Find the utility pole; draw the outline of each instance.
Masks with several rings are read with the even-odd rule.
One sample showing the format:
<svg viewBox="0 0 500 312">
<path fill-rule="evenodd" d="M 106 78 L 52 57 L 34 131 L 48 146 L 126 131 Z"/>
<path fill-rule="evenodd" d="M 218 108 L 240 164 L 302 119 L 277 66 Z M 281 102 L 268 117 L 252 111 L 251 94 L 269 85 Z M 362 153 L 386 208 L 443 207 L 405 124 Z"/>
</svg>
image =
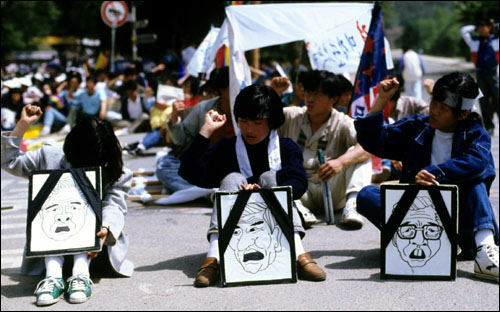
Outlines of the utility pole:
<svg viewBox="0 0 500 312">
<path fill-rule="evenodd" d="M 138 52 L 137 43 L 137 36 L 136 31 L 137 27 L 136 18 L 136 8 L 133 0 L 131 3 L 131 16 L 130 20 L 132 25 L 132 57 L 133 61 L 137 61 L 137 50 Z"/>
</svg>

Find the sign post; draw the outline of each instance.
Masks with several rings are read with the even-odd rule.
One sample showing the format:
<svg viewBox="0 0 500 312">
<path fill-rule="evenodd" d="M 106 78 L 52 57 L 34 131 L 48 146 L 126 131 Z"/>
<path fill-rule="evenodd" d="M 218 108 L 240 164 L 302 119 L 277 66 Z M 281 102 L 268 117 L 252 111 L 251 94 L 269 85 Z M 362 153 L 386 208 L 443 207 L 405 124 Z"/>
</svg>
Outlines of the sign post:
<svg viewBox="0 0 500 312">
<path fill-rule="evenodd" d="M 116 28 L 121 26 L 127 21 L 128 13 L 128 7 L 125 1 L 104 1 L 101 7 L 101 16 L 105 24 L 111 27 L 111 52 L 110 56 L 111 60 L 110 64 L 111 66 L 110 72 L 114 72 L 115 45 L 115 38 Z"/>
</svg>

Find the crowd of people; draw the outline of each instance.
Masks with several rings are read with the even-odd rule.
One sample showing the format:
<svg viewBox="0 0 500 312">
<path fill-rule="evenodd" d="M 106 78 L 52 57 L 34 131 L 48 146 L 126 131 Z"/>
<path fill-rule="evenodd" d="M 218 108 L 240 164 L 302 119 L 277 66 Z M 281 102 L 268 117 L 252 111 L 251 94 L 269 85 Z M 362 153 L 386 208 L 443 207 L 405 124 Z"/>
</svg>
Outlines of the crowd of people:
<svg viewBox="0 0 500 312">
<path fill-rule="evenodd" d="M 483 109 L 481 93 L 492 98 L 498 114 L 498 36 L 479 33 L 488 42 L 496 41 L 496 75 L 492 79 L 491 58 L 486 52 L 486 62 L 477 61 L 478 71 L 477 83 L 469 74 L 455 72 L 424 84 L 431 96 L 431 103 L 425 103 L 421 98 L 419 59 L 415 52 L 404 55 L 404 68 L 413 68 L 401 71 L 407 86 L 401 96 L 400 82 L 395 76 L 380 83 L 378 97 L 369 114 L 354 120 L 347 115 L 353 85 L 346 77 L 321 70 L 309 70 L 294 59 L 288 71 L 289 79 L 277 74 L 272 62 L 265 62 L 253 84 L 241 90 L 236 98 L 232 114 L 230 108 L 228 67 L 214 69 L 206 80 L 181 75 L 164 61 L 145 74 L 140 63 L 136 63 L 114 76 L 104 70 L 83 66 L 81 70 L 63 70 L 60 66 L 10 79 L 2 85 L 2 132 L 2 152 L 2 168 L 15 175 L 27 177 L 32 170 L 101 166 L 103 170 L 103 210 L 102 229 L 96 234 L 102 238 L 103 252 L 74 255 L 72 276 L 65 282 L 62 273 L 64 256 L 24 259 L 21 272 L 34 275 L 46 274 L 36 289 L 37 305 L 53 305 L 66 290 L 72 303 L 85 302 L 91 295 L 90 263 L 103 263 L 122 276 L 132 276 L 133 264 L 125 258 L 129 242 L 123 230 L 127 208 L 126 197 L 133 174 L 123 166 L 122 149 L 114 131 L 121 127 L 130 132 L 147 132 L 142 140 L 122 148 L 132 155 L 140 155 L 153 146 L 169 145 L 169 152 L 156 160 L 156 175 L 170 193 L 194 186 L 230 191 L 251 190 L 291 185 L 293 197 L 293 224 L 298 278 L 311 281 L 324 281 L 327 275 L 301 244 L 307 228 L 317 222 L 316 216 L 324 212 L 322 183 L 327 181 L 333 195 L 333 209 L 342 213 L 341 224 L 353 229 L 363 228 L 364 218 L 381 228 L 380 189 L 371 183 L 392 179 L 423 185 L 456 184 L 460 190 L 460 219 L 458 239 L 463 258 L 475 260 L 474 271 L 478 276 L 498 281 L 498 227 L 488 195 L 495 173 L 491 149 L 490 124 L 475 111 L 474 104 L 479 98 Z M 207 287 L 215 284 L 220 276 L 217 209 L 214 209 L 207 234 L 208 253 L 194 281 L 195 287 Z M 41 136 L 56 132 L 67 135 L 63 147 L 46 146 L 26 153 L 19 152 L 20 141 L 28 128 L 37 123 L 42 123 Z M 183 99 L 164 102 L 155 97 L 159 84 L 183 88 Z M 372 174 L 371 154 L 384 159 L 383 174 Z M 493 84 L 496 78 L 496 96 L 481 86 Z M 320 165 L 317 149 L 323 149 L 326 162 Z M 381 113 L 389 104 L 389 116 Z M 233 115 L 238 126 L 238 132 L 233 127 Z M 489 78 L 478 78 L 484 71 Z M 286 93 L 291 84 L 294 92 Z"/>
</svg>

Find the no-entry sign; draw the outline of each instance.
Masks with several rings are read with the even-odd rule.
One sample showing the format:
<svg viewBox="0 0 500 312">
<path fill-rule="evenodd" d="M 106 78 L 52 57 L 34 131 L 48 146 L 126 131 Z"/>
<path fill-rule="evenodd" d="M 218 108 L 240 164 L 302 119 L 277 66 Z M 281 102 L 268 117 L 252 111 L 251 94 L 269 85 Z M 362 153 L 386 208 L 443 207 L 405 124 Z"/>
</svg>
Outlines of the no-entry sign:
<svg viewBox="0 0 500 312">
<path fill-rule="evenodd" d="M 101 7 L 101 15 L 104 22 L 110 27 L 114 28 L 122 26 L 127 20 L 128 14 L 128 7 L 125 1 L 104 1 Z"/>
</svg>

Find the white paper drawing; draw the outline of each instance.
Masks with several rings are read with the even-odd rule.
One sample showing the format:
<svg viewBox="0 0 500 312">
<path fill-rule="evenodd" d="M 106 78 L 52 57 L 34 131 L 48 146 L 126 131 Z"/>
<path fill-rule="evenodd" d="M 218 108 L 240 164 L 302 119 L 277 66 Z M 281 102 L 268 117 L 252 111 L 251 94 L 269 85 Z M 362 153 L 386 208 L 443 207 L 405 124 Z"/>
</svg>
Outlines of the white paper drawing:
<svg viewBox="0 0 500 312">
<path fill-rule="evenodd" d="M 61 177 L 31 222 L 30 237 L 30 252 L 37 253 L 57 254 L 67 250 L 79 248 L 90 248 L 95 245 L 97 217 L 93 209 L 89 204 L 85 196 L 71 174 L 67 171 Z M 47 174 L 34 174 L 32 181 L 32 200 L 36 197 L 49 175 Z M 94 171 L 86 172 L 88 178 L 95 187 L 96 183 L 96 176 Z"/>
<path fill-rule="evenodd" d="M 421 190 L 417 195 L 385 251 L 386 262 L 385 263 L 385 273 L 396 275 L 415 275 L 432 276 L 449 275 L 451 268 L 451 243 L 446 233 L 442 222 L 437 213 L 436 208 L 429 194 L 426 190 Z M 387 222 L 405 190 L 386 190 L 386 222 Z M 448 212 L 451 217 L 451 191 L 440 191 Z"/>
<path fill-rule="evenodd" d="M 250 197 L 238 222 L 224 254 L 224 266 L 226 283 L 274 280 L 292 278 L 291 271 L 291 251 L 289 243 L 271 211 L 259 193 L 253 193 Z M 221 220 L 225 223 L 236 200 L 236 195 L 221 196 L 222 207 L 221 212 Z M 288 213 L 287 191 L 276 191 L 275 194 L 287 215 Z"/>
</svg>

